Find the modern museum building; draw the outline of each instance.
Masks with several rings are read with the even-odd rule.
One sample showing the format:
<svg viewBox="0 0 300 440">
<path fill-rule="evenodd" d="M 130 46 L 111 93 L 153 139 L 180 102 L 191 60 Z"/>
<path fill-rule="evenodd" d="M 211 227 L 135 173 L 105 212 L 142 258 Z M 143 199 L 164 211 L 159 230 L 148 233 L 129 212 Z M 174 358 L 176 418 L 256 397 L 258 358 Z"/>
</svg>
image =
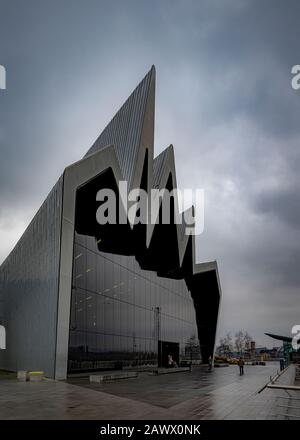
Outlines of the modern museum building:
<svg viewBox="0 0 300 440">
<path fill-rule="evenodd" d="M 24 370 L 41 370 L 50 378 L 63 379 L 73 372 L 154 366 L 165 367 L 170 354 L 178 365 L 185 361 L 207 362 L 214 350 L 221 291 L 216 262 L 195 263 L 195 235 L 186 233 L 183 226 L 172 221 L 168 224 L 131 224 L 127 221 L 99 224 L 95 214 L 101 203 L 96 199 L 99 189 L 108 188 L 116 194 L 118 215 L 121 207 L 118 182 L 127 182 L 128 189 L 139 188 L 149 192 L 152 188 L 172 190 L 177 187 L 173 146 L 171 145 L 155 158 L 154 153 L 155 69 L 153 66 L 82 159 L 66 168 L 14 248 L 0 267 L 0 324 L 6 329 L 6 349 L 0 350 L 0 368 L 13 371 Z M 178 208 L 174 200 L 171 205 L 173 211 Z"/>
</svg>

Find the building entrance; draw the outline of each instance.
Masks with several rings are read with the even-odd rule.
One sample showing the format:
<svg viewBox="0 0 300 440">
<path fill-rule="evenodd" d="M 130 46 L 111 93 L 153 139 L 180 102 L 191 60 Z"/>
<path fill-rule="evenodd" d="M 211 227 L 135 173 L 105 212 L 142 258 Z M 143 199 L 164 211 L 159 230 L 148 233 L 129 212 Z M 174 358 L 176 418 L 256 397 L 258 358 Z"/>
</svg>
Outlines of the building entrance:
<svg viewBox="0 0 300 440">
<path fill-rule="evenodd" d="M 177 342 L 158 341 L 158 367 L 161 368 L 168 368 L 174 366 L 179 366 L 179 343 Z"/>
</svg>

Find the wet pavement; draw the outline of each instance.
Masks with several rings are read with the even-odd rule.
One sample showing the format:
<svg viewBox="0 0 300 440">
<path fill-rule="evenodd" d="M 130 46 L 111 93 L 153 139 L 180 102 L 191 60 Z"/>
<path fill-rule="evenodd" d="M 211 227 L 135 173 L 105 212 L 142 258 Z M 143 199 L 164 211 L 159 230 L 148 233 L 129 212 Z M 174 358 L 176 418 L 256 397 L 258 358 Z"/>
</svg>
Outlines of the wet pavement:
<svg viewBox="0 0 300 440">
<path fill-rule="evenodd" d="M 126 380 L 100 384 L 89 384 L 88 378 L 75 378 L 69 379 L 69 383 L 71 383 L 111 394 L 136 400 L 165 408 L 169 408 L 183 403 L 191 399 L 216 393 L 223 395 L 226 390 L 228 395 L 232 393 L 238 394 L 252 391 L 254 392 L 268 382 L 271 375 L 275 374 L 278 367 L 278 363 L 273 363 L 266 366 L 246 366 L 244 376 L 239 376 L 239 368 L 235 366 L 216 368 L 211 372 L 204 366 L 194 368 L 192 372 L 174 373 L 166 375 L 153 376 L 146 372 L 140 373 L 137 379 Z"/>
<path fill-rule="evenodd" d="M 260 393 L 258 392 L 276 372 L 279 367 L 278 363 L 270 363 L 265 366 L 245 366 L 245 376 L 240 377 L 236 366 L 217 368 L 210 372 L 204 367 L 194 368 L 192 372 L 183 372 L 157 376 L 153 376 L 145 372 L 140 374 L 138 378 L 102 384 L 89 384 L 88 378 L 73 378 L 66 382 L 46 380 L 41 383 L 18 382 L 12 377 L 0 377 L 0 419 L 142 419 L 146 420 L 159 419 L 284 419 L 289 411 L 290 399 L 285 390 L 266 389 Z M 297 410 L 292 410 L 297 417 Z"/>
</svg>

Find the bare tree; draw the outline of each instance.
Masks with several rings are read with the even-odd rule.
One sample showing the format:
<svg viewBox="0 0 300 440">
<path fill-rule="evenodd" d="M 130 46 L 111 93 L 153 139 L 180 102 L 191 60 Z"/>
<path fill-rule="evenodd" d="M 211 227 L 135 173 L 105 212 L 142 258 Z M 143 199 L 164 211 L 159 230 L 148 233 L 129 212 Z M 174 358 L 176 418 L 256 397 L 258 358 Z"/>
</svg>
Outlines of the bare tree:
<svg viewBox="0 0 300 440">
<path fill-rule="evenodd" d="M 232 335 L 228 332 L 224 338 L 220 338 L 219 343 L 219 353 L 225 356 L 229 356 L 233 350 Z"/>
<path fill-rule="evenodd" d="M 193 334 L 187 341 L 185 348 L 185 355 L 190 357 L 191 361 L 194 359 L 199 359 L 200 355 L 200 346 L 199 341 L 195 334 Z"/>
<path fill-rule="evenodd" d="M 244 334 L 244 338 L 245 346 L 246 349 L 250 350 L 251 346 L 252 338 L 248 333 L 247 330 Z"/>
<path fill-rule="evenodd" d="M 246 350 L 250 350 L 250 349 L 252 338 L 248 333 L 247 331 L 239 330 L 235 335 L 235 347 L 237 352 L 241 355 L 243 355 Z"/>
<path fill-rule="evenodd" d="M 238 352 L 241 356 L 244 348 L 244 336 L 243 331 L 239 330 L 235 335 L 235 347 L 237 352 Z"/>
</svg>

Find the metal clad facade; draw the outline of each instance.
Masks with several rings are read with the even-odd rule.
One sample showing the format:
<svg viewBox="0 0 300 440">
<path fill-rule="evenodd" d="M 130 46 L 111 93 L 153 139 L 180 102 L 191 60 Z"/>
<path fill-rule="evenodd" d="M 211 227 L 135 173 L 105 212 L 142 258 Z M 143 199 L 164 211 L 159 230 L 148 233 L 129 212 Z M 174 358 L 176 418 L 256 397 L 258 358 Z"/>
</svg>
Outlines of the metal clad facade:
<svg viewBox="0 0 300 440">
<path fill-rule="evenodd" d="M 135 162 L 138 151 L 143 124 L 145 108 L 146 108 L 148 94 L 152 73 L 152 69 L 150 71 L 133 92 L 95 142 L 86 155 L 92 154 L 110 144 L 115 146 L 116 153 L 124 178 L 129 182 L 131 182 L 133 175 Z"/>
<path fill-rule="evenodd" d="M 20 240 L 0 268 L 0 322 L 5 326 L 7 338 L 6 350 L 0 350 L 0 368 L 11 370 L 42 370 L 52 377 L 54 369 L 56 333 L 57 305 L 61 223 L 63 176 L 58 181 L 29 225 Z"/>
</svg>

